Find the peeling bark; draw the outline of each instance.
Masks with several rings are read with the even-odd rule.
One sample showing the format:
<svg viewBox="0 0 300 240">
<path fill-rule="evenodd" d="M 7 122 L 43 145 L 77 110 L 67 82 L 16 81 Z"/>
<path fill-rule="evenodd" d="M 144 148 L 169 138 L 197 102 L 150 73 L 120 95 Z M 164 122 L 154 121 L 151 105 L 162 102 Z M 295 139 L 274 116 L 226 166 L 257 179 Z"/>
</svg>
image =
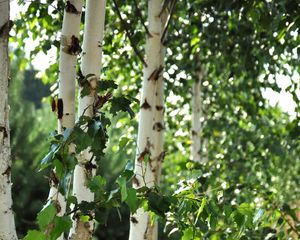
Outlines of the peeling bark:
<svg viewBox="0 0 300 240">
<path fill-rule="evenodd" d="M 11 155 L 10 140 L 9 117 L 8 92 L 8 77 L 9 67 L 8 48 L 9 26 L 9 1 L 5 1 L 0 4 L 0 240 L 17 240 L 13 211 L 12 212 L 11 179 Z"/>
</svg>

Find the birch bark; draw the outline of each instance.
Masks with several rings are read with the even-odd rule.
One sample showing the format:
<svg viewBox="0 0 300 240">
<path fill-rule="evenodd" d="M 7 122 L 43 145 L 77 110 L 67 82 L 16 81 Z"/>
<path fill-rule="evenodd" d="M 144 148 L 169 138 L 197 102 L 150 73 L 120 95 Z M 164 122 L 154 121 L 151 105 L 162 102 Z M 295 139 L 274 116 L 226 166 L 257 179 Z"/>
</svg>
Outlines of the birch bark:
<svg viewBox="0 0 300 240">
<path fill-rule="evenodd" d="M 201 72 L 197 75 L 200 77 L 193 82 L 192 91 L 192 101 L 191 105 L 192 111 L 192 119 L 191 140 L 191 155 L 192 161 L 199 162 L 204 162 L 204 158 L 201 158 L 200 149 L 201 151 L 201 142 L 200 138 L 201 128 L 201 120 L 200 122 L 201 114 L 201 86 L 202 74 Z"/>
<path fill-rule="evenodd" d="M 164 128 L 163 117 L 164 108 L 163 95 L 163 88 L 164 84 L 162 75 L 163 69 L 164 47 L 161 43 L 164 21 L 162 11 L 161 0 L 148 0 L 148 27 L 150 34 L 146 41 L 146 64 L 143 74 L 143 82 L 138 131 L 137 148 L 137 154 L 135 162 L 135 176 L 133 182 L 133 187 L 138 188 L 143 186 L 152 187 L 158 183 L 160 174 L 160 164 L 163 158 L 163 132 Z M 144 239 L 151 240 L 157 239 L 157 223 L 152 223 L 149 214 L 140 208 L 136 213 L 131 216 L 129 240 L 140 240 Z M 149 159 L 147 163 L 144 161 L 147 154 L 149 155 Z"/>
<path fill-rule="evenodd" d="M 91 87 L 95 86 L 100 76 L 102 56 L 102 44 L 104 35 L 105 13 L 106 0 L 87 0 L 85 22 L 81 69 L 83 75 L 93 74 L 94 75 L 87 80 L 90 82 Z M 87 150 L 82 152 L 78 159 L 79 164 L 75 167 L 73 185 L 73 193 L 79 203 L 83 201 L 90 202 L 94 201 L 94 194 L 87 186 L 87 182 L 90 174 L 88 169 L 85 168 L 85 164 L 93 157 Z M 87 222 L 81 222 L 79 216 L 74 216 L 73 225 L 70 234 L 70 239 L 92 239 L 92 235 L 94 230 L 94 220 L 92 219 Z M 79 95 L 79 106 L 78 117 L 83 115 L 93 117 L 94 113 L 93 105 L 94 105 L 96 94 L 95 90 L 91 89 L 91 94 L 82 98 Z M 91 175 L 95 176 L 96 169 L 93 169 Z"/>
<path fill-rule="evenodd" d="M 15 240 L 17 239 L 15 227 L 14 217 L 12 209 L 11 182 L 11 157 L 10 140 L 9 117 L 8 92 L 8 74 L 9 70 L 8 47 L 8 41 L 10 24 L 9 19 L 9 1 L 5 1 L 0 4 L 0 240 Z"/>
<path fill-rule="evenodd" d="M 60 57 L 59 62 L 59 84 L 58 107 L 58 132 L 63 134 L 64 128 L 73 128 L 75 123 L 75 84 L 76 68 L 77 56 L 80 52 L 79 37 L 81 15 L 83 0 L 71 0 L 66 2 L 66 6 L 64 12 L 63 23 L 61 35 Z M 57 216 L 64 216 L 66 209 L 66 203 L 65 198 L 58 190 L 58 186 L 52 180 L 50 183 L 50 190 L 48 200 L 54 202 L 57 207 L 58 212 Z M 59 239 L 63 239 L 62 235 Z M 71 152 L 75 150 L 70 149 Z"/>
</svg>

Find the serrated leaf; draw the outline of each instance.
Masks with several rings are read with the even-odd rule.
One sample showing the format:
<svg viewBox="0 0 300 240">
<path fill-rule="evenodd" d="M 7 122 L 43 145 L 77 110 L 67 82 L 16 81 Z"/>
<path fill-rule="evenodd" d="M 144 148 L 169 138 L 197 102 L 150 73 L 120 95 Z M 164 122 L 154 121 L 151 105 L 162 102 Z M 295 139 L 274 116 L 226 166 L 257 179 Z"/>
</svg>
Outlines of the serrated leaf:
<svg viewBox="0 0 300 240">
<path fill-rule="evenodd" d="M 44 230 L 53 220 L 57 212 L 56 208 L 51 204 L 48 205 L 48 206 L 43 209 L 42 210 L 42 211 L 38 213 L 37 220 L 37 221 L 39 225 L 40 229 Z"/>
<path fill-rule="evenodd" d="M 96 192 L 100 189 L 104 187 L 106 185 L 106 181 L 105 178 L 102 177 L 98 175 L 98 176 L 93 177 L 90 181 L 89 179 L 88 186 L 92 192 Z"/>
<path fill-rule="evenodd" d="M 25 240 L 46 240 L 46 237 L 44 233 L 36 230 L 29 230 L 27 234 L 24 239 Z"/>
<path fill-rule="evenodd" d="M 194 234 L 194 232 L 192 228 L 190 227 L 186 229 L 185 229 L 183 233 L 183 235 L 181 239 L 184 240 L 193 240 Z"/>
<path fill-rule="evenodd" d="M 51 233 L 51 240 L 56 240 L 62 233 L 66 232 L 71 228 L 72 224 L 72 222 L 69 216 L 58 217 L 56 216 L 54 220 L 55 227 Z"/>
<path fill-rule="evenodd" d="M 99 80 L 98 87 L 98 91 L 105 91 L 109 89 L 117 89 L 118 87 L 118 85 L 112 80 L 101 80 L 100 82 Z"/>
<path fill-rule="evenodd" d="M 126 98 L 122 96 L 120 97 L 115 97 L 111 100 L 111 104 L 110 113 L 114 115 L 121 111 L 128 112 L 131 118 L 133 118 L 135 114 L 134 113 L 130 107 L 131 101 Z"/>
</svg>

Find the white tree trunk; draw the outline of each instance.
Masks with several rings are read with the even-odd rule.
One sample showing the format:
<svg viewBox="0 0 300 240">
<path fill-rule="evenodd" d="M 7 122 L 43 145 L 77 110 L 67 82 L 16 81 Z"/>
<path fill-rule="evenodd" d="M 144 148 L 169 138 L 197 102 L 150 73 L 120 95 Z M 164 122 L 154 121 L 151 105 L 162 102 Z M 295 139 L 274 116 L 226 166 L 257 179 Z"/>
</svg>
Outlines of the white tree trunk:
<svg viewBox="0 0 300 240">
<path fill-rule="evenodd" d="M 163 14 L 160 15 L 162 8 L 161 0 L 148 0 L 148 26 L 151 36 L 148 36 L 146 43 L 146 60 L 147 66 L 144 67 L 142 92 L 139 122 L 137 146 L 137 154 L 135 162 L 135 175 L 132 187 L 139 188 L 143 186 L 151 187 L 158 183 L 160 174 L 160 165 L 164 155 L 163 146 L 163 133 L 164 129 L 163 116 L 164 109 L 163 92 L 164 86 L 162 74 L 163 70 L 164 47 L 161 43 L 161 38 L 164 24 Z M 143 240 L 141 239 L 153 240 L 157 239 L 157 223 L 151 223 L 150 215 L 141 208 L 136 211 L 138 213 L 131 215 L 129 240 Z M 145 162 L 147 154 L 149 156 L 149 160 Z"/>
<path fill-rule="evenodd" d="M 102 56 L 102 45 L 104 34 L 105 10 L 106 0 L 88 0 L 86 8 L 85 22 L 83 46 L 81 70 L 83 75 L 93 74 L 95 76 L 88 79 L 93 87 L 100 76 Z M 86 149 L 79 157 L 79 164 L 75 167 L 73 185 L 73 193 L 77 198 L 78 203 L 85 201 L 90 202 L 94 201 L 94 193 L 91 192 L 87 186 L 87 183 L 89 175 L 89 171 L 85 169 L 85 165 L 92 157 L 90 153 Z M 74 217 L 73 224 L 70 234 L 70 239 L 92 239 L 92 235 L 94 230 L 94 220 L 92 219 L 88 222 L 81 222 L 79 217 Z M 83 115 L 93 117 L 93 106 L 96 96 L 96 92 L 92 89 L 91 94 L 82 98 L 79 95 L 79 106 L 78 117 Z M 93 169 L 92 175 L 93 177 L 97 169 Z"/>
<path fill-rule="evenodd" d="M 12 208 L 11 184 L 11 157 L 10 140 L 9 117 L 8 92 L 8 74 L 9 70 L 8 47 L 9 27 L 10 29 L 9 16 L 9 1 L 5 1 L 0 4 L 0 240 L 17 240 L 14 219 Z"/>
<path fill-rule="evenodd" d="M 77 56 L 80 52 L 79 41 L 79 36 L 81 16 L 83 0 L 71 0 L 66 2 L 66 7 L 64 13 L 63 23 L 61 35 L 61 41 L 59 65 L 59 92 L 58 99 L 61 104 L 58 110 L 58 132 L 62 133 L 64 128 L 73 128 L 75 123 L 75 89 L 76 83 L 75 79 L 76 75 L 76 68 Z M 58 204 L 59 208 L 58 216 L 64 215 L 66 210 L 66 204 L 65 197 L 59 192 L 56 184 L 52 180 L 48 199 Z M 59 111 L 62 111 L 62 116 L 59 116 Z M 63 239 L 62 235 L 59 239 Z"/>
<path fill-rule="evenodd" d="M 192 119 L 191 140 L 191 155 L 192 161 L 199 162 L 204 162 L 204 158 L 201 158 L 200 149 L 201 151 L 201 142 L 200 138 L 201 130 L 201 122 L 200 120 L 202 112 L 201 109 L 201 88 L 202 72 L 199 73 L 199 78 L 197 79 L 193 82 L 192 91 L 192 101 L 191 105 L 192 111 Z"/>
</svg>

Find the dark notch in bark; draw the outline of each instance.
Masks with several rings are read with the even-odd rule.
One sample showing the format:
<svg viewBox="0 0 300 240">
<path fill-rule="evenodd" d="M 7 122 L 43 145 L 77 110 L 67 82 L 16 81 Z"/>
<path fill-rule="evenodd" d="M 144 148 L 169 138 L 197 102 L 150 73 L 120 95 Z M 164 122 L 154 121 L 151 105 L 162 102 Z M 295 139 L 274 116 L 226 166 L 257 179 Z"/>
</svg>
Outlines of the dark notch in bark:
<svg viewBox="0 0 300 240">
<path fill-rule="evenodd" d="M 60 97 L 57 101 L 57 115 L 58 119 L 62 119 L 63 117 L 63 101 Z"/>
<path fill-rule="evenodd" d="M 151 105 L 148 103 L 147 99 L 145 99 L 143 105 L 142 103 L 141 108 L 146 109 L 144 110 L 151 109 Z"/>
<path fill-rule="evenodd" d="M 82 50 L 80 45 L 80 41 L 79 40 L 76 36 L 72 35 L 71 39 L 71 43 L 68 47 L 67 52 L 68 53 L 72 55 L 76 55 L 80 54 L 81 50 Z"/>
<path fill-rule="evenodd" d="M 8 34 L 11 29 L 13 25 L 13 21 L 11 20 L 9 20 L 0 27 L 0 37 L 5 36 L 3 35 L 8 35 Z"/>
<path fill-rule="evenodd" d="M 160 122 L 156 122 L 155 124 L 154 122 L 153 129 L 153 130 L 157 130 L 155 131 L 159 132 L 165 129 L 164 125 Z"/>
<path fill-rule="evenodd" d="M 160 105 L 156 105 L 156 109 L 157 111 L 161 111 L 165 108 L 164 107 Z"/>
<path fill-rule="evenodd" d="M 161 74 L 164 68 L 161 64 L 159 67 L 152 72 L 148 79 L 148 80 L 152 80 L 157 81 Z"/>
<path fill-rule="evenodd" d="M 85 162 L 84 167 L 86 171 L 88 176 L 91 176 L 92 174 L 92 170 L 97 168 L 97 165 L 93 163 L 90 161 L 86 163 Z"/>
<path fill-rule="evenodd" d="M 140 185 L 139 181 L 136 176 L 133 176 L 132 180 L 133 184 L 135 184 L 138 188 Z"/>
<path fill-rule="evenodd" d="M 2 173 L 3 177 L 5 175 L 9 176 L 11 172 L 11 166 L 8 166 L 6 170 Z"/>
<path fill-rule="evenodd" d="M 57 211 L 57 213 L 60 213 L 61 211 L 61 206 L 58 200 L 53 199 L 52 202 Z"/>
<path fill-rule="evenodd" d="M 192 130 L 192 136 L 197 136 L 199 134 L 194 130 Z"/>
<path fill-rule="evenodd" d="M 144 161 L 145 156 L 148 154 L 150 155 L 150 153 L 148 149 L 147 148 L 142 152 L 141 152 L 137 160 L 140 162 Z"/>
<path fill-rule="evenodd" d="M 66 1 L 65 11 L 68 13 L 79 14 L 80 14 L 80 10 L 79 12 L 74 5 L 69 1 Z"/>
<path fill-rule="evenodd" d="M 137 224 L 138 222 L 136 218 L 132 216 L 130 219 L 133 224 Z"/>
<path fill-rule="evenodd" d="M 159 155 L 157 160 L 161 162 L 163 162 L 166 154 L 166 151 L 162 151 Z"/>
<path fill-rule="evenodd" d="M 0 132 L 3 132 L 4 139 L 5 138 L 9 137 L 8 136 L 8 134 L 6 128 L 4 126 L 0 126 Z"/>
</svg>

